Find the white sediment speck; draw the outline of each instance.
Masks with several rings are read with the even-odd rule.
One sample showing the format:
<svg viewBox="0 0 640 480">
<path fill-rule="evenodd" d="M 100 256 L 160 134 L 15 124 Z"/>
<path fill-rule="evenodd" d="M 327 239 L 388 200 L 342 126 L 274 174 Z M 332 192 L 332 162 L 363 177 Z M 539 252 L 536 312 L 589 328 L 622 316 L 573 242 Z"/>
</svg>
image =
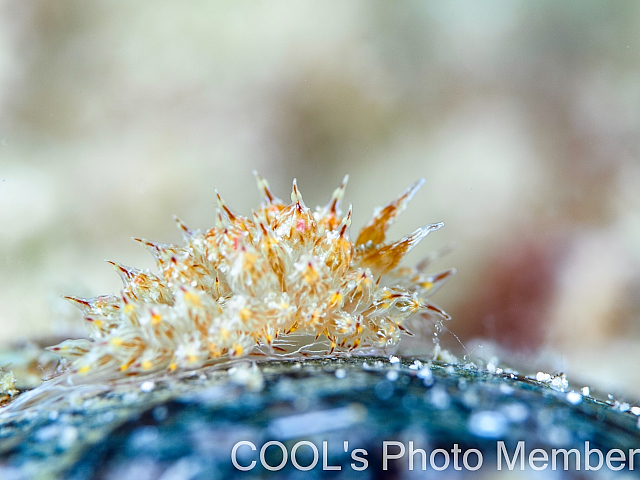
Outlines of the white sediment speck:
<svg viewBox="0 0 640 480">
<path fill-rule="evenodd" d="M 334 374 L 336 378 L 341 379 L 342 379 L 346 377 L 346 370 L 340 368 L 336 370 Z"/>
<path fill-rule="evenodd" d="M 427 366 L 425 366 L 418 370 L 417 375 L 418 378 L 422 379 L 423 385 L 427 387 L 429 387 L 433 385 L 435 381 L 432 373 L 430 368 Z"/>
<path fill-rule="evenodd" d="M 35 437 L 39 442 L 46 442 L 60 435 L 60 427 L 56 425 L 52 425 L 50 426 L 44 427 L 36 432 Z"/>
<path fill-rule="evenodd" d="M 389 361 L 391 364 L 395 364 L 400 362 L 400 358 L 396 356 L 392 355 L 389 357 Z"/>
<path fill-rule="evenodd" d="M 99 418 L 100 423 L 105 424 L 112 422 L 115 418 L 115 414 L 111 411 L 107 411 L 99 415 L 98 420 Z"/>
<path fill-rule="evenodd" d="M 228 374 L 232 382 L 245 387 L 249 390 L 256 391 L 260 391 L 264 386 L 264 379 L 261 372 L 254 363 L 251 367 L 247 364 L 241 364 L 228 370 Z"/>
<path fill-rule="evenodd" d="M 505 383 L 504 383 L 500 385 L 500 392 L 503 394 L 508 395 L 512 395 L 514 392 L 515 391 L 513 387 L 510 386 Z"/>
<path fill-rule="evenodd" d="M 536 377 L 536 379 L 537 381 L 547 383 L 551 381 L 551 375 L 550 375 L 547 373 L 541 372 L 537 372 Z"/>
<path fill-rule="evenodd" d="M 429 400 L 436 409 L 444 410 L 448 408 L 451 402 L 450 397 L 443 387 L 434 387 L 430 392 Z"/>
<path fill-rule="evenodd" d="M 58 438 L 58 444 L 62 449 L 67 449 L 75 442 L 78 437 L 78 430 L 74 427 L 69 425 L 62 427 L 58 425 L 52 425 L 43 428 L 37 432 L 36 439 L 40 442 L 47 442 L 55 438 Z"/>
<path fill-rule="evenodd" d="M 63 429 L 59 437 L 58 442 L 60 446 L 64 449 L 68 449 L 77 440 L 78 436 L 78 431 L 75 427 L 71 426 L 67 426 L 63 428 Z"/>
<path fill-rule="evenodd" d="M 471 415 L 468 422 L 468 428 L 471 433 L 477 436 L 485 438 L 500 438 L 506 432 L 508 425 L 508 420 L 503 413 L 494 411 L 482 411 Z"/>
<path fill-rule="evenodd" d="M 409 369 L 412 370 L 418 370 L 422 369 L 423 365 L 423 363 L 419 360 L 415 360 L 414 363 L 409 366 Z"/>
<path fill-rule="evenodd" d="M 581 392 L 583 396 L 590 396 L 590 388 L 587 386 L 583 387 L 582 386 Z"/>
<path fill-rule="evenodd" d="M 551 381 L 551 387 L 557 390 L 564 391 L 567 387 L 568 389 L 569 384 L 568 380 L 563 375 L 561 376 L 555 376 Z"/>
<path fill-rule="evenodd" d="M 393 370 L 391 370 L 387 372 L 386 377 L 388 380 L 393 382 L 397 380 L 399 376 L 397 371 Z"/>
<path fill-rule="evenodd" d="M 462 401 L 466 407 L 471 409 L 477 406 L 479 402 L 479 397 L 475 389 L 467 389 L 462 396 Z"/>
<path fill-rule="evenodd" d="M 502 409 L 502 411 L 508 419 L 510 421 L 516 423 L 520 423 L 527 419 L 529 415 L 529 409 L 523 404 L 518 402 L 514 403 L 506 404 Z"/>
<path fill-rule="evenodd" d="M 583 397 L 580 393 L 573 391 L 566 393 L 566 398 L 568 402 L 574 405 L 580 404 L 583 399 Z"/>
<path fill-rule="evenodd" d="M 155 383 L 152 381 L 144 381 L 140 386 L 140 390 L 143 392 L 147 393 L 152 392 L 155 388 Z"/>
<path fill-rule="evenodd" d="M 133 403 L 137 401 L 138 397 L 138 396 L 137 392 L 131 391 L 133 392 L 128 392 L 123 395 L 122 398 L 122 402 L 126 404 L 127 403 Z"/>
<path fill-rule="evenodd" d="M 366 408 L 359 404 L 352 404 L 345 407 L 306 413 L 285 417 L 278 418 L 274 420 L 269 424 L 268 431 L 277 438 L 284 439 L 290 439 L 299 437 L 303 437 L 339 429 L 344 429 L 361 422 L 366 418 Z"/>
<path fill-rule="evenodd" d="M 554 446 L 561 446 L 569 444 L 571 442 L 572 436 L 571 432 L 567 428 L 560 426 L 554 425 L 549 428 L 545 431 L 544 435 L 549 443 Z"/>
<path fill-rule="evenodd" d="M 629 411 L 630 407 L 630 404 L 626 402 L 621 403 L 617 402 L 616 403 L 616 408 L 622 412 L 626 412 Z"/>
</svg>

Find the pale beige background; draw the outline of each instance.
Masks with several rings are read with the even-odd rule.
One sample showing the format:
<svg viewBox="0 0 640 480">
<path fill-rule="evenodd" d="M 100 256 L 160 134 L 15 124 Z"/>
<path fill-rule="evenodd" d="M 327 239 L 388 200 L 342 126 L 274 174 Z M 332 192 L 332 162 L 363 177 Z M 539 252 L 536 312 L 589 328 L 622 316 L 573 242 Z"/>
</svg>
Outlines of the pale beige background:
<svg viewBox="0 0 640 480">
<path fill-rule="evenodd" d="M 92 295 L 118 291 L 120 281 L 103 259 L 113 259 L 132 266 L 153 267 L 150 256 L 128 238 L 138 236 L 166 242 L 181 241 L 170 216 L 176 214 L 194 228 L 209 228 L 214 222 L 214 186 L 237 211 L 247 214 L 259 200 L 250 170 L 259 169 L 285 199 L 295 176 L 308 204 L 324 203 L 345 172 L 352 174 L 346 200 L 354 203 L 354 229 L 362 225 L 374 207 L 389 200 L 421 175 L 428 181 L 391 234 L 398 237 L 427 222 L 444 221 L 447 227 L 430 236 L 409 260 L 414 262 L 431 250 L 455 241 L 455 250 L 436 267 L 457 267 L 460 273 L 434 298 L 455 317 L 448 325 L 479 356 L 496 344 L 503 359 L 558 373 L 614 391 L 640 394 L 640 49 L 640 3 L 575 1 L 401 2 L 368 1 L 292 2 L 264 1 L 202 2 L 55 1 L 0 0 L 0 341 L 83 334 L 80 316 L 59 298 L 61 294 Z"/>
</svg>

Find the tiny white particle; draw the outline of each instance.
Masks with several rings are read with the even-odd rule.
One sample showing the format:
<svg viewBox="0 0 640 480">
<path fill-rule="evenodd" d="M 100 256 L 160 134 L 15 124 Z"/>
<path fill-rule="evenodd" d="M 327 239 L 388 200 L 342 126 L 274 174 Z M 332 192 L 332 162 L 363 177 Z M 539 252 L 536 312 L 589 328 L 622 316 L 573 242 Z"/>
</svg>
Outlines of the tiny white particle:
<svg viewBox="0 0 640 480">
<path fill-rule="evenodd" d="M 564 376 L 556 376 L 551 380 L 551 384 L 552 388 L 553 388 L 560 391 L 564 391 L 568 388 L 569 384 L 568 380 Z"/>
<path fill-rule="evenodd" d="M 122 402 L 126 404 L 127 403 L 131 403 L 135 402 L 138 398 L 138 394 L 135 392 L 126 392 L 122 397 Z"/>
<path fill-rule="evenodd" d="M 140 390 L 143 392 L 148 393 L 154 390 L 155 386 L 155 383 L 152 381 L 144 381 L 140 386 Z"/>
<path fill-rule="evenodd" d="M 386 377 L 389 381 L 396 381 L 398 378 L 398 372 L 394 370 L 391 370 L 387 372 Z"/>
<path fill-rule="evenodd" d="M 479 437 L 486 438 L 498 438 L 505 434 L 508 427 L 508 420 L 502 413 L 493 411 L 483 411 L 472 414 L 468 422 L 468 428 L 471 433 Z"/>
<path fill-rule="evenodd" d="M 511 403 L 505 405 L 502 409 L 502 411 L 508 419 L 512 422 L 516 423 L 520 423 L 526 420 L 529 416 L 529 412 L 527 408 L 524 404 L 520 403 Z"/>
<path fill-rule="evenodd" d="M 435 382 L 433 375 L 430 368 L 427 366 L 423 366 L 417 373 L 417 377 L 422 379 L 423 385 L 426 387 L 431 387 Z"/>
<path fill-rule="evenodd" d="M 344 369 L 340 368 L 335 371 L 335 377 L 339 379 L 342 379 L 346 377 L 346 372 Z"/>
<path fill-rule="evenodd" d="M 514 392 L 514 388 L 506 384 L 501 384 L 500 386 L 500 390 L 502 394 L 508 395 L 512 395 Z"/>
<path fill-rule="evenodd" d="M 99 420 L 104 424 L 112 422 L 115 418 L 115 414 L 113 412 L 109 411 L 104 413 L 99 416 Z"/>
<path fill-rule="evenodd" d="M 551 376 L 547 373 L 541 372 L 537 372 L 536 376 L 536 380 L 540 382 L 544 382 L 546 383 L 551 381 Z"/>
<path fill-rule="evenodd" d="M 428 399 L 433 405 L 436 409 L 444 410 L 448 408 L 450 404 L 451 400 L 449 396 L 444 387 L 439 387 L 435 386 L 430 392 Z"/>
<path fill-rule="evenodd" d="M 581 392 L 583 396 L 589 396 L 590 394 L 590 388 L 587 386 L 583 387 L 582 386 Z"/>
<path fill-rule="evenodd" d="M 635 415 L 638 416 L 640 416 L 640 407 L 636 406 L 634 406 L 630 408 L 630 412 Z"/>
<path fill-rule="evenodd" d="M 66 426 L 68 427 L 63 428 L 58 438 L 59 445 L 64 449 L 68 449 L 77 440 L 78 436 L 78 431 L 75 427 L 71 426 Z"/>
<path fill-rule="evenodd" d="M 392 364 L 395 364 L 400 362 L 400 359 L 396 356 L 391 355 L 389 358 L 389 362 Z"/>
<path fill-rule="evenodd" d="M 566 394 L 566 398 L 568 402 L 574 405 L 580 404 L 583 400 L 583 396 L 579 393 L 574 391 L 572 391 Z"/>
</svg>

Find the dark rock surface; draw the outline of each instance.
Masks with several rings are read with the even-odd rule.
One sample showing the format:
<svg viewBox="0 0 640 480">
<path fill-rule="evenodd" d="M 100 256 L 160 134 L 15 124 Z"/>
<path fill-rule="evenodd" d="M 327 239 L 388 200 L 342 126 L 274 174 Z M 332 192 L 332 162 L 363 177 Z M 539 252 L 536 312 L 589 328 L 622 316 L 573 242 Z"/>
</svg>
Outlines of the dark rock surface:
<svg viewBox="0 0 640 480">
<path fill-rule="evenodd" d="M 0 479 L 45 478 L 143 480 L 149 479 L 310 478 L 500 478 L 603 478 L 635 477 L 640 469 L 640 451 L 633 472 L 627 466 L 617 473 L 608 469 L 605 463 L 599 472 L 583 472 L 585 441 L 605 454 L 612 449 L 640 449 L 640 432 L 637 416 L 601 401 L 564 390 L 566 385 L 554 385 L 508 373 L 490 373 L 473 365 L 451 365 L 415 359 L 356 357 L 348 359 L 329 359 L 263 362 L 255 366 L 247 362 L 178 375 L 122 381 L 108 385 L 57 387 L 47 396 L 22 407 L 0 411 Z M 578 473 L 572 457 L 569 471 L 564 471 L 562 454 L 556 472 L 551 471 L 551 457 L 544 473 L 529 468 L 528 453 L 537 447 L 551 454 L 553 448 L 577 448 L 583 456 Z M 268 441 L 282 442 L 289 458 L 282 470 L 270 471 L 261 466 L 260 449 Z M 297 469 L 292 462 L 292 448 L 302 440 L 312 443 L 318 452 L 318 464 L 308 472 Z M 525 471 L 521 473 L 519 460 L 511 473 L 502 459 L 502 471 L 496 471 L 497 442 L 502 441 L 510 458 L 514 456 L 518 441 L 525 441 Z M 401 442 L 407 451 L 403 458 L 388 461 L 388 470 L 383 470 L 383 441 Z M 430 463 L 429 454 L 440 447 L 448 452 L 450 464 L 444 471 L 436 471 Z M 471 448 L 482 454 L 483 466 L 476 472 L 464 468 L 463 456 Z M 301 443 L 296 450 L 296 460 L 303 468 L 315 461 L 312 446 Z M 232 448 L 240 441 L 253 442 L 256 451 L 246 444 L 237 449 L 237 463 L 244 467 L 256 460 L 254 469 L 240 472 L 231 461 Z M 266 465 L 277 466 L 283 458 L 280 448 L 274 444 L 264 451 Z M 414 455 L 414 471 L 409 471 L 409 444 L 426 451 L 427 470 L 421 472 L 421 454 Z M 367 468 L 360 471 L 364 464 L 351 458 L 354 449 L 366 449 Z M 471 469 L 477 464 L 478 455 L 471 451 L 466 458 Z M 444 453 L 434 456 L 436 466 L 443 465 Z M 456 466 L 452 449 L 457 444 L 460 449 Z M 398 445 L 388 447 L 389 454 L 399 453 Z M 323 469 L 323 465 L 341 467 L 341 471 Z M 591 465 L 597 464 L 597 455 L 592 456 Z"/>
</svg>

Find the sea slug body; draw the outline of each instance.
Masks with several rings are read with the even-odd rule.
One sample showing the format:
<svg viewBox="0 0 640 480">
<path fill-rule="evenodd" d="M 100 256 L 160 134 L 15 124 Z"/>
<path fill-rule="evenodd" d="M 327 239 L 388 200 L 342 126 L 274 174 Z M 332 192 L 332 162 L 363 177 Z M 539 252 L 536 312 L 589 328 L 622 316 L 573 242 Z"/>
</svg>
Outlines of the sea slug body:
<svg viewBox="0 0 640 480">
<path fill-rule="evenodd" d="M 424 265 L 413 268 L 398 268 L 401 259 L 429 233 L 442 227 L 442 223 L 429 224 L 394 242 L 385 242 L 385 233 L 425 180 L 418 181 L 385 207 L 377 209 L 354 243 L 349 236 L 352 208 L 343 216 L 340 207 L 348 176 L 334 192 L 328 204 L 313 211 L 305 205 L 294 179 L 290 205 L 286 204 L 272 193 L 267 182 L 254 171 L 264 202 L 249 218 L 232 212 L 218 194 L 217 225 L 203 233 L 193 231 L 176 219 L 186 242 L 185 246 L 161 244 L 135 238 L 154 255 L 158 268 L 158 274 L 110 262 L 125 283 L 120 295 L 107 295 L 89 298 L 66 297 L 81 309 L 90 327 L 90 339 L 69 340 L 48 349 L 72 360 L 71 373 L 77 376 L 90 374 L 97 379 L 192 369 L 249 355 L 272 357 L 335 355 L 382 352 L 398 343 L 402 334 L 410 334 L 406 327 L 407 320 L 416 317 L 425 321 L 439 321 L 450 317 L 428 299 L 453 273 L 453 269 L 434 274 L 423 273 Z"/>
</svg>

